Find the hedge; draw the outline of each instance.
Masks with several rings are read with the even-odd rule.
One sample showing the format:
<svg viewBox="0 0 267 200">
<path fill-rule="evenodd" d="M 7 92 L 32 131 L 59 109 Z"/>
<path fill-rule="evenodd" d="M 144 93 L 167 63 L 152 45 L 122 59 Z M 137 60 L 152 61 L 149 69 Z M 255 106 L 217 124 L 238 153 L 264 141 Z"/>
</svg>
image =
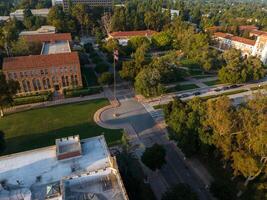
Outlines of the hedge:
<svg viewBox="0 0 267 200">
<path fill-rule="evenodd" d="M 77 97 L 82 96 L 90 95 L 94 94 L 99 93 L 103 90 L 102 89 L 101 87 L 97 87 L 97 88 L 80 89 L 74 90 L 76 89 L 72 90 L 68 90 L 64 92 L 65 94 L 65 98 Z"/>
<path fill-rule="evenodd" d="M 46 95 L 40 95 L 36 96 L 22 97 L 14 98 L 13 105 L 15 106 L 27 104 L 36 103 L 42 102 L 50 100 L 51 96 L 52 95 L 48 94 Z"/>
</svg>

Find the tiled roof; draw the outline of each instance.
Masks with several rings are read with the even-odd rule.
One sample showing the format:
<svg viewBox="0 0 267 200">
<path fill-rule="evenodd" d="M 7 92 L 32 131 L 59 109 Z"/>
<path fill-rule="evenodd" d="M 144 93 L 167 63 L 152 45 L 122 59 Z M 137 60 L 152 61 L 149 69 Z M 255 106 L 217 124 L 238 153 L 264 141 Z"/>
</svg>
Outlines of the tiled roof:
<svg viewBox="0 0 267 200">
<path fill-rule="evenodd" d="M 255 45 L 256 41 L 249 39 L 241 37 L 235 36 L 234 35 L 231 39 L 234 41 L 242 43 L 253 46 Z"/>
<path fill-rule="evenodd" d="M 157 33 L 156 31 L 150 30 L 143 30 L 139 31 L 124 31 L 114 32 L 110 33 L 110 36 L 114 38 L 130 37 L 139 36 L 151 36 Z"/>
<path fill-rule="evenodd" d="M 231 34 L 219 32 L 218 32 L 214 33 L 215 38 L 216 37 L 219 37 L 227 39 L 238 42 L 253 46 L 255 45 L 256 41 L 249 39 L 241 37 L 235 36 L 234 36 Z"/>
<path fill-rule="evenodd" d="M 216 37 L 227 38 L 225 39 L 230 39 L 234 36 L 232 34 L 220 32 L 215 32 L 213 35 Z"/>
<path fill-rule="evenodd" d="M 249 33 L 256 36 L 267 35 L 267 32 L 265 31 L 258 30 L 254 30 Z"/>
<path fill-rule="evenodd" d="M 3 63 L 3 70 L 11 70 L 22 69 L 39 68 L 57 66 L 62 66 L 66 65 L 79 64 L 79 60 L 78 53 L 76 52 L 72 52 L 70 53 L 53 54 L 45 55 L 38 55 L 26 56 L 14 57 L 4 58 Z"/>
<path fill-rule="evenodd" d="M 221 31 L 226 29 L 230 30 L 234 30 L 236 28 L 233 26 L 227 26 L 229 27 L 223 26 L 211 26 L 213 27 L 209 27 L 205 30 L 207 31 L 211 31 L 212 32 L 217 31 Z M 240 26 L 238 27 L 240 31 L 251 31 L 258 30 L 258 27 L 253 25 L 242 25 L 244 26 Z"/>
<path fill-rule="evenodd" d="M 53 34 L 38 34 L 28 35 L 20 36 L 24 38 L 29 42 L 47 42 L 64 41 L 71 41 L 71 34 L 69 33 L 55 33 L 57 34 L 51 33 Z"/>
</svg>

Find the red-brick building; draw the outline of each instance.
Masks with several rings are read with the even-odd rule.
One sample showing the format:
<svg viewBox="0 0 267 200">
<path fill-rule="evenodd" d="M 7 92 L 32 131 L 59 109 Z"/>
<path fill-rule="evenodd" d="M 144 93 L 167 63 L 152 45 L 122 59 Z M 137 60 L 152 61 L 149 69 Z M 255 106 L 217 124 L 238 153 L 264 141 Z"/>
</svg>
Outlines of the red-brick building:
<svg viewBox="0 0 267 200">
<path fill-rule="evenodd" d="M 82 86 L 82 81 L 80 67 L 79 57 L 77 52 L 66 52 L 68 53 L 51 54 L 43 55 L 25 56 L 4 58 L 3 65 L 3 71 L 8 79 L 13 79 L 18 81 L 21 87 L 20 93 L 47 91 L 61 91 L 65 88 L 80 86 Z"/>
</svg>

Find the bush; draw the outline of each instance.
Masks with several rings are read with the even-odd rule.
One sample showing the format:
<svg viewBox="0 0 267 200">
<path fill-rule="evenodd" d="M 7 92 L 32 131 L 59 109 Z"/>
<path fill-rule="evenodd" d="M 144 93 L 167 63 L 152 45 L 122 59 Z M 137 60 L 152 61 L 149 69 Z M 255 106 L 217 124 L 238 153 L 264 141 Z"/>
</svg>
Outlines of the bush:
<svg viewBox="0 0 267 200">
<path fill-rule="evenodd" d="M 109 70 L 109 66 L 105 63 L 104 62 L 97 64 L 95 68 L 95 70 L 97 73 L 101 73 L 106 72 Z"/>
<path fill-rule="evenodd" d="M 68 98 L 74 97 L 85 96 L 94 94 L 99 93 L 102 91 L 102 88 L 98 87 L 99 88 L 95 88 L 81 89 L 76 89 L 64 91 L 65 97 Z"/>
<path fill-rule="evenodd" d="M 107 84 L 109 85 L 113 83 L 113 74 L 109 72 L 106 72 L 102 73 L 100 77 L 98 79 L 98 83 L 102 85 L 107 85 Z"/>
<path fill-rule="evenodd" d="M 51 99 L 51 93 L 50 93 L 46 95 L 30 96 L 26 97 L 22 97 L 14 98 L 13 105 L 15 106 L 27 104 L 36 103 L 47 101 Z"/>
<path fill-rule="evenodd" d="M 87 54 L 79 52 L 79 58 L 81 65 L 90 64 L 90 62 L 88 58 Z"/>
</svg>

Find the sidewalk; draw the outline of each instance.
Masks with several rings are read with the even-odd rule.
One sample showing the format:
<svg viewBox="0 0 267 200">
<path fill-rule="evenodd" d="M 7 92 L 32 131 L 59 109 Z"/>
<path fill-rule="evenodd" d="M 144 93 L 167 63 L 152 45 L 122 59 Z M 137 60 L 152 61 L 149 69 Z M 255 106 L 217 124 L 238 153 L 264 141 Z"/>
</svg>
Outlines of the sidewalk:
<svg viewBox="0 0 267 200">
<path fill-rule="evenodd" d="M 77 97 L 62 99 L 57 100 L 53 101 L 49 101 L 37 103 L 23 105 L 15 106 L 9 108 L 5 108 L 4 111 L 5 114 L 9 114 L 19 112 L 28 110 L 33 109 L 48 107 L 58 105 L 73 103 L 75 103 L 92 100 L 105 98 L 105 96 L 103 92 L 101 93 L 92 95 L 81 97 Z"/>
</svg>

